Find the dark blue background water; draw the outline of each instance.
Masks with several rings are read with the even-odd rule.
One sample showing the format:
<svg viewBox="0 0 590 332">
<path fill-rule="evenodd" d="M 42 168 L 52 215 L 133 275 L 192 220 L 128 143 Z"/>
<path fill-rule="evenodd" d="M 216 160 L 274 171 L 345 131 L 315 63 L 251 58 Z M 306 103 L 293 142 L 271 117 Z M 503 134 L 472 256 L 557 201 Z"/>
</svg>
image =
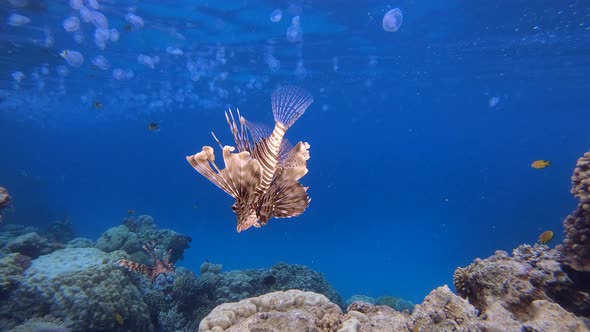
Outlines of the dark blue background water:
<svg viewBox="0 0 590 332">
<path fill-rule="evenodd" d="M 92 40 L 94 26 L 82 22 L 85 41 L 78 45 L 60 23 L 75 12 L 62 1 L 30 1 L 26 9 L 2 3 L 2 19 L 15 12 L 31 18 L 31 23 L 17 28 L 3 23 L 0 32 L 0 183 L 14 196 L 14 207 L 5 213 L 5 222 L 44 226 L 49 222 L 69 216 L 78 235 L 95 239 L 105 230 L 120 223 L 130 209 L 153 216 L 157 224 L 191 236 L 194 241 L 181 264 L 196 270 L 204 259 L 224 265 L 224 270 L 265 267 L 281 261 L 306 265 L 324 273 L 344 298 L 359 293 L 374 296 L 389 294 L 420 302 L 430 289 L 451 281 L 454 269 L 500 249 L 509 251 L 520 243 L 534 243 L 541 232 L 548 229 L 557 232 L 553 245 L 561 240 L 561 221 L 576 205 L 569 192 L 570 178 L 576 159 L 590 148 L 588 96 L 590 65 L 590 3 L 583 1 L 478 1 L 230 1 L 224 4 L 207 1 L 174 1 L 167 5 L 153 1 L 117 3 L 102 1 L 99 9 L 121 33 L 121 39 L 100 51 Z M 217 146 L 209 134 L 213 130 L 224 143 L 232 143 L 223 113 L 227 107 L 238 107 L 247 118 L 271 124 L 270 92 L 283 83 L 297 84 L 312 92 L 316 101 L 287 134 L 291 141 L 307 140 L 311 145 L 308 173 L 302 180 L 312 198 L 310 208 L 299 218 L 272 221 L 265 227 L 236 234 L 230 198 L 191 168 L 184 156 L 198 152 L 203 145 Z M 86 63 L 63 78 L 56 73 L 57 66 L 68 66 L 58 54 L 65 48 L 83 52 Z M 385 12 L 398 6 L 403 12 L 403 24 L 397 32 L 385 32 L 380 23 Z M 124 16 L 131 8 L 145 20 L 145 28 L 126 33 Z M 300 14 L 303 42 L 289 43 L 285 33 L 296 14 Z M 208 63 L 197 82 L 191 81 L 187 62 Z M 153 70 L 137 62 L 138 54 L 158 55 L 161 60 Z M 113 65 L 105 72 L 92 67 L 91 58 L 102 53 Z M 134 79 L 115 81 L 110 70 L 116 67 L 134 70 Z M 552 166 L 539 170 L 529 167 L 535 159 L 551 159 Z M 272 71 L 264 59 L 270 53 L 280 61 L 280 70 Z M 275 24 L 268 19 L 271 11 L 282 8 L 283 20 Z M 182 48 L 184 56 L 166 55 L 167 46 Z M 21 70 L 27 77 L 18 84 L 10 75 Z M 147 131 L 148 122 L 160 123 L 160 132 Z M 91 106 L 95 99 L 105 106 L 99 110 Z"/>
</svg>

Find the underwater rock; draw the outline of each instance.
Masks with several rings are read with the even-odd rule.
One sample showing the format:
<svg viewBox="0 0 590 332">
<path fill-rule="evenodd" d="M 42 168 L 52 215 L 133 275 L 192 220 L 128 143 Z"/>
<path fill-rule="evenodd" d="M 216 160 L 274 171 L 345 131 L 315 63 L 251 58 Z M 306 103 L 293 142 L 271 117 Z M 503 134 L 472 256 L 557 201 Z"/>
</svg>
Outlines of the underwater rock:
<svg viewBox="0 0 590 332">
<path fill-rule="evenodd" d="M 129 236 L 129 230 L 125 225 L 121 225 L 109 229 L 103 233 L 96 243 L 96 248 L 106 252 L 111 252 L 120 249 L 122 247 Z"/>
<path fill-rule="evenodd" d="M 0 258 L 0 296 L 4 297 L 12 290 L 17 287 L 21 279 L 22 279 L 24 270 L 29 267 L 31 262 L 31 258 L 27 256 L 23 255 L 19 253 L 12 253 L 7 255 Z"/>
<path fill-rule="evenodd" d="M 374 305 L 376 300 L 373 298 L 365 295 L 359 294 L 357 294 L 350 297 L 345 301 L 345 305 L 348 306 L 354 302 L 358 302 L 359 301 L 368 303 Z"/>
<path fill-rule="evenodd" d="M 411 313 L 414 307 L 414 304 L 408 301 L 401 298 L 396 297 L 387 295 L 384 296 L 379 296 L 381 297 L 377 298 L 375 304 L 378 305 L 386 305 L 400 312 L 406 310 Z"/>
<path fill-rule="evenodd" d="M 37 232 L 32 232 L 21 235 L 13 239 L 7 243 L 6 248 L 11 252 L 17 252 L 30 257 L 34 259 L 41 255 L 45 255 L 59 249 L 64 248 L 63 244 L 51 241 L 48 239 L 39 235 Z"/>
<path fill-rule="evenodd" d="M 86 238 L 75 238 L 71 240 L 66 244 L 67 249 L 68 248 L 88 248 L 95 247 L 95 244 L 93 240 Z"/>
<path fill-rule="evenodd" d="M 123 330 L 151 330 L 148 309 L 139 292 L 125 272 L 114 264 L 117 259 L 129 257 L 126 253 L 119 251 L 108 254 L 95 248 L 67 248 L 36 258 L 25 272 L 18 288 L 14 290 L 1 312 L 9 317 L 0 317 L 4 320 L 9 320 L 15 325 L 31 317 L 42 317 L 48 314 L 63 321 L 68 328 L 77 331 L 102 330 L 115 330 L 119 327 Z M 119 323 L 116 315 L 119 315 L 123 324 Z"/>
<path fill-rule="evenodd" d="M 579 201 L 576 210 L 569 215 L 563 222 L 565 237 L 562 243 L 555 248 L 563 254 L 563 262 L 567 264 L 577 271 L 583 271 L 590 272 L 590 152 L 586 152 L 583 156 L 578 159 L 572 177 L 572 187 L 570 191 Z"/>
<path fill-rule="evenodd" d="M 246 331 L 315 331 L 321 326 L 328 330 L 331 326 L 332 330 L 341 324 L 338 319 L 342 314 L 340 307 L 330 301 L 323 295 L 311 292 L 305 292 L 298 290 L 289 290 L 270 293 L 236 302 L 223 304 L 217 307 L 206 317 L 202 320 L 199 326 L 198 332 L 215 331 L 239 332 Z"/>
<path fill-rule="evenodd" d="M 212 299 L 216 305 L 222 303 L 236 301 L 252 296 L 256 296 L 275 291 L 282 291 L 292 289 L 299 289 L 305 291 L 311 291 L 325 295 L 328 299 L 342 307 L 343 303 L 339 295 L 326 280 L 322 274 L 304 266 L 279 263 L 270 268 L 246 270 L 238 270 L 226 272 L 218 274 L 208 273 L 203 274 L 199 280 L 202 288 L 207 289 L 212 292 Z"/>
<path fill-rule="evenodd" d="M 547 331 L 572 330 L 584 326 L 581 320 L 565 309 L 571 310 L 581 315 L 588 315 L 590 306 L 588 294 L 572 281 L 559 262 L 560 256 L 559 252 L 546 246 L 536 244 L 535 246 L 521 245 L 513 251 L 513 258 L 503 251 L 498 251 L 492 256 L 486 259 L 477 259 L 467 267 L 456 269 L 453 280 L 458 294 L 479 310 L 481 319 L 478 325 L 481 329 L 491 329 L 498 328 L 520 330 L 527 330 L 528 326 L 551 326 Z M 560 323 L 541 322 L 542 317 L 560 317 Z"/>
<path fill-rule="evenodd" d="M 148 264 L 152 263 L 151 257 L 144 252 L 143 245 L 152 242 L 156 244 L 156 253 L 161 256 L 171 249 L 170 258 L 170 262 L 174 263 L 183 258 L 184 250 L 190 247 L 190 243 L 192 238 L 168 229 L 158 229 L 154 223 L 153 218 L 147 215 L 142 215 L 136 218 L 132 217 L 123 218 L 123 224 L 119 226 L 111 228 L 104 233 L 97 241 L 96 247 L 107 252 L 120 249 L 131 255 L 131 260 L 140 264 Z"/>
</svg>

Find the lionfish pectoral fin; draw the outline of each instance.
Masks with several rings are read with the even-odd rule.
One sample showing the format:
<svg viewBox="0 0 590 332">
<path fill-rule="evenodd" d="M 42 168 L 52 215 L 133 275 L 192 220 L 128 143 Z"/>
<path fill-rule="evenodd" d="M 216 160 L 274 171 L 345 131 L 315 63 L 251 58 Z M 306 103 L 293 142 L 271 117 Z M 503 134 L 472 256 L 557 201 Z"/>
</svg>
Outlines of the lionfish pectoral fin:
<svg viewBox="0 0 590 332">
<path fill-rule="evenodd" d="M 307 194 L 308 187 L 304 187 L 297 181 L 287 177 L 287 171 L 281 171 L 273 181 L 267 193 L 260 199 L 257 214 L 261 224 L 264 225 L 273 217 L 278 218 L 287 218 L 297 216 L 303 213 L 309 204 L 310 200 Z"/>
<path fill-rule="evenodd" d="M 234 148 L 226 145 L 223 149 L 223 157 L 226 167 L 220 173 L 221 176 L 235 194 L 234 198 L 241 201 L 248 202 L 252 200 L 256 187 L 260 184 L 262 177 L 262 169 L 260 164 L 257 159 L 252 159 L 249 152 L 245 151 L 233 153 Z"/>
<path fill-rule="evenodd" d="M 203 146 L 202 151 L 190 156 L 186 157 L 187 161 L 191 164 L 191 166 L 201 174 L 218 187 L 233 197 L 235 197 L 236 194 L 220 174 L 221 171 L 215 162 L 215 157 L 213 148 L 209 146 Z"/>
<path fill-rule="evenodd" d="M 248 195 L 252 195 L 254 190 L 260 182 L 261 178 L 261 169 L 258 161 L 250 157 L 250 153 L 246 151 L 236 153 L 232 153 L 236 148 L 229 146 L 223 146 L 223 157 L 225 164 L 225 168 L 221 169 L 216 165 L 213 147 L 205 146 L 202 151 L 194 155 L 186 157 L 187 161 L 200 173 L 221 189 L 236 199 L 245 199 Z"/>
<path fill-rule="evenodd" d="M 284 168 L 286 174 L 284 176 L 289 179 L 298 180 L 308 173 L 306 165 L 307 161 L 310 157 L 308 149 L 311 147 L 307 142 L 300 142 L 289 151 L 282 163 L 282 167 Z"/>
<path fill-rule="evenodd" d="M 278 122 L 282 124 L 287 128 L 293 125 L 295 122 L 313 102 L 313 98 L 311 94 L 300 87 L 294 86 L 284 86 L 277 89 L 273 92 L 271 97 L 272 107 L 275 122 Z"/>
</svg>

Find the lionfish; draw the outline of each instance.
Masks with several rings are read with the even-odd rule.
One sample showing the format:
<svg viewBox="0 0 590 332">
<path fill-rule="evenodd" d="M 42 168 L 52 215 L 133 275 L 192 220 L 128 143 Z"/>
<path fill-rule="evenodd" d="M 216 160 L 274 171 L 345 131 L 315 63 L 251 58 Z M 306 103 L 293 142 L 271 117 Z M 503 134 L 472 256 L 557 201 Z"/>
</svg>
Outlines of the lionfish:
<svg viewBox="0 0 590 332">
<path fill-rule="evenodd" d="M 275 125 L 272 131 L 248 121 L 237 112 L 239 127 L 231 109 L 224 113 L 237 147 L 223 146 L 213 132 L 213 137 L 222 149 L 222 154 L 225 165 L 225 169 L 220 169 L 215 162 L 213 147 L 203 146 L 202 151 L 185 158 L 203 176 L 236 200 L 231 207 L 237 218 L 237 233 L 253 227 L 260 227 L 265 224 L 272 218 L 288 218 L 301 215 L 311 202 L 307 194 L 308 187 L 304 187 L 297 181 L 307 173 L 306 163 L 309 158 L 310 145 L 306 142 L 298 142 L 295 146 L 291 146 L 284 137 L 286 132 L 314 101 L 310 93 L 296 86 L 283 86 L 272 92 L 271 101 Z"/>
<path fill-rule="evenodd" d="M 155 254 L 155 243 L 151 241 L 143 245 L 143 249 L 153 258 L 153 265 L 149 266 L 124 259 L 117 260 L 116 264 L 129 270 L 143 274 L 153 283 L 160 274 L 164 274 L 165 275 L 173 273 L 175 269 L 174 263 L 170 261 L 172 249 L 169 249 L 161 259 Z"/>
</svg>

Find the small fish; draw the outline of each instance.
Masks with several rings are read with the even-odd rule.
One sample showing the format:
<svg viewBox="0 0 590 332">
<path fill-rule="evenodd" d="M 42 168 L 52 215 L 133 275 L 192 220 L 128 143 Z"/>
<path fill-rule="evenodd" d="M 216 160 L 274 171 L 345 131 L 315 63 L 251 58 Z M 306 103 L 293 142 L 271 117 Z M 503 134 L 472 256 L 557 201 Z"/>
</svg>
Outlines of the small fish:
<svg viewBox="0 0 590 332">
<path fill-rule="evenodd" d="M 72 50 L 66 49 L 59 53 L 60 56 L 65 59 L 67 63 L 71 66 L 76 67 L 78 67 L 82 65 L 84 61 L 84 56 L 80 52 Z"/>
<path fill-rule="evenodd" d="M 103 109 L 103 105 L 102 103 L 98 101 L 94 101 L 93 103 L 93 107 L 98 110 L 99 110 Z"/>
<path fill-rule="evenodd" d="M 124 320 L 122 316 L 117 312 L 115 314 L 115 318 L 118 324 L 120 325 L 124 325 Z"/>
<path fill-rule="evenodd" d="M 148 129 L 151 131 L 159 131 L 160 129 L 160 128 L 159 124 L 154 122 L 150 122 L 148 125 Z"/>
<path fill-rule="evenodd" d="M 129 209 L 127 212 L 128 215 L 131 215 L 136 213 L 136 211 L 132 209 Z"/>
<path fill-rule="evenodd" d="M 196 204 L 193 204 L 192 207 L 194 209 L 196 209 L 200 207 Z"/>
<path fill-rule="evenodd" d="M 545 244 L 552 240 L 554 236 L 554 232 L 550 230 L 546 230 L 548 231 L 544 231 L 539 237 L 539 243 L 544 244 Z"/>
<path fill-rule="evenodd" d="M 309 158 L 309 143 L 300 141 L 293 148 L 284 138 L 286 132 L 313 102 L 313 97 L 307 91 L 295 86 L 285 86 L 272 91 L 271 102 L 275 125 L 271 130 L 249 122 L 238 113 L 238 122 L 230 109 L 225 115 L 237 147 L 223 146 L 213 133 L 214 138 L 221 148 L 225 166 L 223 170 L 216 165 L 213 147 L 204 146 L 201 152 L 185 157 L 192 167 L 218 187 L 234 198 L 235 202 L 231 207 L 237 218 L 237 233 L 253 227 L 262 227 L 272 218 L 289 218 L 302 214 L 309 205 L 310 200 L 306 193 L 307 189 L 297 181 L 307 173 L 306 163 Z"/>
<path fill-rule="evenodd" d="M 547 160 L 534 160 L 536 161 L 532 162 L 530 166 L 533 168 L 538 169 L 542 169 L 547 167 L 551 165 L 551 161 Z"/>
</svg>

